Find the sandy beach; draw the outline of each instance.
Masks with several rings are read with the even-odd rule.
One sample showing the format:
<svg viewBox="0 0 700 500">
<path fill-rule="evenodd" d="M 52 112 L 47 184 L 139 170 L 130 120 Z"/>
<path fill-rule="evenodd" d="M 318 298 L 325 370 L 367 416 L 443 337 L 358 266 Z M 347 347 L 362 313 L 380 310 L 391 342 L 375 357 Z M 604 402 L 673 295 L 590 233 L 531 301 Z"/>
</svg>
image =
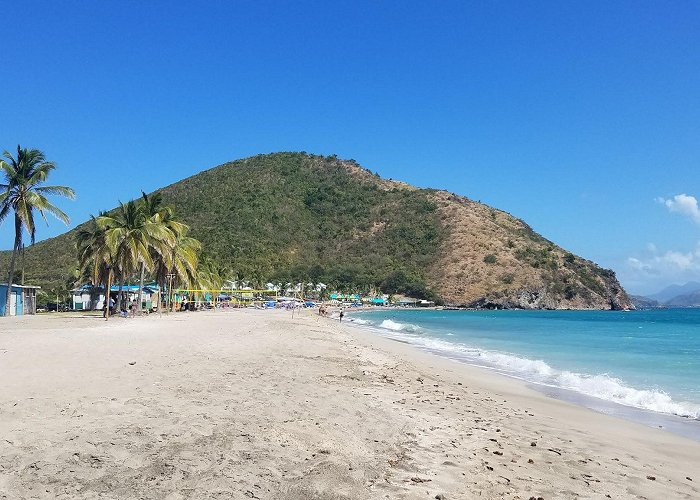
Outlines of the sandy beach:
<svg viewBox="0 0 700 500">
<path fill-rule="evenodd" d="M 229 310 L 104 321 L 99 317 L 52 315 L 0 319 L 0 498 L 93 499 L 246 499 L 431 499 L 700 498 L 700 443 L 547 397 L 515 380 L 435 356 L 306 311 L 292 317 L 288 311 Z"/>
</svg>

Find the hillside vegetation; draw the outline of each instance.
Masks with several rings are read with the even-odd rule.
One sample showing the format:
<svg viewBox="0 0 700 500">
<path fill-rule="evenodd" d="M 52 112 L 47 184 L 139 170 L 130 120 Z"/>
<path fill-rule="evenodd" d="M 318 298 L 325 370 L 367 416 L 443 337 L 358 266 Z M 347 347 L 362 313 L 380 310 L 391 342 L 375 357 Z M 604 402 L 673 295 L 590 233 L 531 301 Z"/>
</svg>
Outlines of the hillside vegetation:
<svg viewBox="0 0 700 500">
<path fill-rule="evenodd" d="M 444 191 L 415 188 L 403 183 L 382 179 L 352 161 L 300 153 L 275 153 L 234 161 L 202 172 L 160 190 L 166 204 L 172 205 L 181 219 L 191 227 L 191 235 L 201 241 L 207 257 L 231 268 L 233 277 L 256 282 L 323 282 L 342 290 L 380 289 L 388 293 L 405 293 L 416 297 L 439 298 L 450 304 L 477 307 L 572 308 L 622 308 L 632 306 L 613 273 L 564 250 L 531 230 L 525 223 L 504 212 Z M 37 283 L 48 289 L 62 287 L 71 281 L 75 265 L 74 230 L 26 249 L 26 282 Z M 0 255 L 0 271 L 4 268 L 7 254 Z"/>
</svg>

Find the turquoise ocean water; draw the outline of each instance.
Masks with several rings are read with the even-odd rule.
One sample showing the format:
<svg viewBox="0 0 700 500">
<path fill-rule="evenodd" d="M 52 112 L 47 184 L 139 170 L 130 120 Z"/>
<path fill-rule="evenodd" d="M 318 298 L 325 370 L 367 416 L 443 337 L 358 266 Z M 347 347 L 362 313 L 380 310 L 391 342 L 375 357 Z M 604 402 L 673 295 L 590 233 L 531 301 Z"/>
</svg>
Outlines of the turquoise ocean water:
<svg viewBox="0 0 700 500">
<path fill-rule="evenodd" d="M 605 402 L 609 408 L 619 405 L 647 415 L 670 415 L 681 417 L 696 429 L 692 434 L 700 433 L 700 309 L 669 309 L 665 310 L 619 312 L 607 311 L 476 311 L 387 310 L 353 313 L 350 319 L 380 334 L 414 344 L 433 353 L 488 368 L 535 384 L 551 394 L 580 395 L 583 402 Z"/>
</svg>

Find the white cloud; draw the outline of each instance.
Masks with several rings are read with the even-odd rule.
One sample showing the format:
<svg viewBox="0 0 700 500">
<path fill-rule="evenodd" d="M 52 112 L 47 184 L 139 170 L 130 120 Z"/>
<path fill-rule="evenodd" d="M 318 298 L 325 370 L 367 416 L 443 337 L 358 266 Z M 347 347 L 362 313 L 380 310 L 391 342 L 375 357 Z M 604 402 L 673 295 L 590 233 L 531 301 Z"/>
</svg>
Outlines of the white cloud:
<svg viewBox="0 0 700 500">
<path fill-rule="evenodd" d="M 666 206 L 669 211 L 679 213 L 687 216 L 694 220 L 696 223 L 700 224 L 700 210 L 697 199 L 693 196 L 682 194 L 678 194 L 669 199 L 667 199 L 660 197 L 655 200 L 665 206 Z"/>
<path fill-rule="evenodd" d="M 681 283 L 700 280 L 700 241 L 695 249 L 685 252 L 673 250 L 669 250 L 662 253 L 657 251 L 656 247 L 647 247 L 648 253 L 644 256 L 627 257 L 625 268 L 619 273 L 621 281 L 636 292 L 640 291 L 652 293 L 671 283 Z"/>
<path fill-rule="evenodd" d="M 690 271 L 696 271 L 700 272 L 700 242 L 694 251 L 682 252 L 670 250 L 662 254 L 653 255 L 645 259 L 641 259 L 633 257 L 628 258 L 628 264 L 635 269 L 645 271 L 659 270 L 683 272 Z"/>
</svg>

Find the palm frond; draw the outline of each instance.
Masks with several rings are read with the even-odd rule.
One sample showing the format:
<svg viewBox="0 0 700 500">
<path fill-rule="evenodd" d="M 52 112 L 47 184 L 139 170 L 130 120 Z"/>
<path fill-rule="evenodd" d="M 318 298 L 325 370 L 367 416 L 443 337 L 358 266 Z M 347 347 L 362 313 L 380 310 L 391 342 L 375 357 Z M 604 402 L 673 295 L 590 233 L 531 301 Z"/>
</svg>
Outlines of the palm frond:
<svg viewBox="0 0 700 500">
<path fill-rule="evenodd" d="M 39 186 L 35 188 L 35 191 L 42 194 L 57 195 L 63 196 L 70 199 L 75 199 L 75 192 L 72 188 L 64 186 Z"/>
<path fill-rule="evenodd" d="M 66 224 L 69 224 L 70 220 L 67 214 L 53 204 L 43 195 L 35 191 L 26 192 L 27 203 L 33 208 L 41 212 L 42 216 L 45 220 L 44 212 L 48 212 L 56 218 Z"/>
</svg>

